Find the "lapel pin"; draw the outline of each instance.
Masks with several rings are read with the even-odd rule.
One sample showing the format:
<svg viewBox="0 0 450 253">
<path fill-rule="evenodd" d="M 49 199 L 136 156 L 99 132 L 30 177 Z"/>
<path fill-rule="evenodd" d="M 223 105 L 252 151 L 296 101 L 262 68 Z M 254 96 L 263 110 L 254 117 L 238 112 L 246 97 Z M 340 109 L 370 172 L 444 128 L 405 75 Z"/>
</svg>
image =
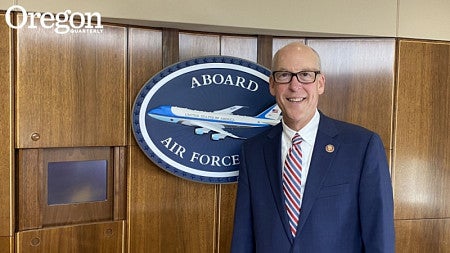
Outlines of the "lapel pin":
<svg viewBox="0 0 450 253">
<path fill-rule="evenodd" d="M 330 153 L 334 152 L 335 147 L 333 146 L 335 145 L 329 144 L 325 147 L 326 152 Z"/>
</svg>

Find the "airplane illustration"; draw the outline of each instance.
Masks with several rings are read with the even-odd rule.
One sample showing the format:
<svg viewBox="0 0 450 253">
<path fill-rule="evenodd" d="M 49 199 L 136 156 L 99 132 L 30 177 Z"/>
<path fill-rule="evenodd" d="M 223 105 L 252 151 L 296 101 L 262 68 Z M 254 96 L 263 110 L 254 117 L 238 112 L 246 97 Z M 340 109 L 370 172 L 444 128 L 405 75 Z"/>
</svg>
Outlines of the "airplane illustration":
<svg viewBox="0 0 450 253">
<path fill-rule="evenodd" d="M 264 127 L 278 124 L 281 119 L 281 111 L 276 103 L 256 116 L 235 115 L 234 112 L 244 107 L 236 105 L 220 110 L 209 112 L 167 105 L 163 105 L 152 109 L 146 113 L 151 117 L 166 122 L 182 124 L 183 125 L 196 127 L 194 132 L 198 135 L 206 134 L 212 131 L 211 138 L 213 141 L 221 140 L 228 137 L 239 139 L 246 139 L 225 130 L 225 128 L 247 128 Z"/>
</svg>

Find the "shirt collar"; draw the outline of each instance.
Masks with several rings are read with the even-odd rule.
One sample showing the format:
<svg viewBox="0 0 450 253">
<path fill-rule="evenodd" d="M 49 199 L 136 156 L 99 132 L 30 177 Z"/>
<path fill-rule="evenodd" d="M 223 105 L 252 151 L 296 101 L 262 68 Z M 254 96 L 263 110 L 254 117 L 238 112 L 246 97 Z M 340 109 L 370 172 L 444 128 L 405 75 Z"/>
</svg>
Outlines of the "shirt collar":
<svg viewBox="0 0 450 253">
<path fill-rule="evenodd" d="M 291 129 L 285 124 L 283 120 L 282 119 L 283 133 L 287 139 L 288 140 L 292 140 L 292 137 L 297 133 L 301 136 L 304 141 L 310 144 L 314 144 L 315 137 L 317 132 L 320 119 L 320 115 L 317 109 L 316 109 L 315 113 L 312 119 L 301 129 L 297 132 Z"/>
</svg>

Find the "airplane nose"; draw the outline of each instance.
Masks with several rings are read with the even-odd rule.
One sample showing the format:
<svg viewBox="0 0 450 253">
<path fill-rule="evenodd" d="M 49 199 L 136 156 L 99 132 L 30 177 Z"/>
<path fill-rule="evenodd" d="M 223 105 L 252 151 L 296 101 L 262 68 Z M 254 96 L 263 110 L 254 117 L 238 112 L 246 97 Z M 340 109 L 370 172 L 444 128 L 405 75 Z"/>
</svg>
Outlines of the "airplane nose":
<svg viewBox="0 0 450 253">
<path fill-rule="evenodd" d="M 148 114 L 159 115 L 167 115 L 172 112 L 171 111 L 169 106 L 161 106 L 154 108 L 148 111 Z"/>
</svg>

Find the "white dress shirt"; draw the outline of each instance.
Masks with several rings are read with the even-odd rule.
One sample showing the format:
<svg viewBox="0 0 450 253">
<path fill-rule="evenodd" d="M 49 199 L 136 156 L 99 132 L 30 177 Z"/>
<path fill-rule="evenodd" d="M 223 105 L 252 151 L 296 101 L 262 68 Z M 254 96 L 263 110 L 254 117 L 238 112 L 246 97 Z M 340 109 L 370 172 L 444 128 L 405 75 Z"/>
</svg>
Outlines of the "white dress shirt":
<svg viewBox="0 0 450 253">
<path fill-rule="evenodd" d="M 312 154 L 314 146 L 315 140 L 317 134 L 320 117 L 318 110 L 317 109 L 312 119 L 301 129 L 297 132 L 291 129 L 282 121 L 283 130 L 282 139 L 281 150 L 282 164 L 282 168 L 284 167 L 284 163 L 289 150 L 292 145 L 292 140 L 293 136 L 297 133 L 301 136 L 303 140 L 301 144 L 300 144 L 302 152 L 302 162 L 301 189 L 301 194 L 300 207 L 301 205 L 304 191 L 311 161 Z"/>
</svg>

